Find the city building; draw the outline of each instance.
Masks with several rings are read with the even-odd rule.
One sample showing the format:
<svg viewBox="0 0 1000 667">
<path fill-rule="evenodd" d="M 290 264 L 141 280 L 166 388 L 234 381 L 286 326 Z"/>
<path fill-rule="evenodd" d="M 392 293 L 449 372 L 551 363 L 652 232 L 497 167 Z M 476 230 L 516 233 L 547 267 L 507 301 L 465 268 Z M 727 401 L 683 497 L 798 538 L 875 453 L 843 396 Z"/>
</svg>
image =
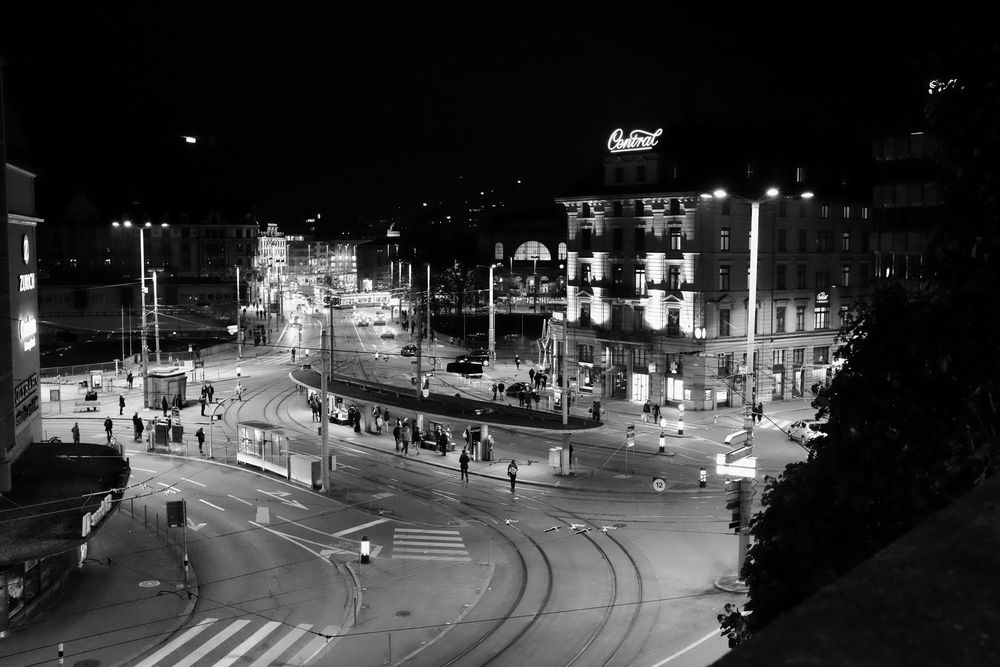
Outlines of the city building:
<svg viewBox="0 0 1000 667">
<path fill-rule="evenodd" d="M 633 401 L 674 402 L 697 411 L 744 404 L 746 400 L 771 402 L 811 396 L 811 388 L 826 381 L 832 369 L 835 336 L 855 300 L 867 296 L 874 270 L 871 242 L 871 201 L 844 188 L 824 188 L 795 162 L 777 163 L 770 171 L 749 166 L 731 182 L 741 189 L 719 196 L 711 194 L 728 183 L 705 172 L 685 171 L 683 163 L 660 155 L 661 132 L 634 131 L 627 136 L 619 130 L 609 138 L 602 180 L 588 191 L 556 199 L 567 210 L 567 331 L 553 321 L 551 347 L 566 335 L 567 373 L 581 400 L 606 397 Z M 748 286 L 752 198 L 759 198 L 759 225 L 754 363 L 757 396 L 745 397 L 742 376 L 747 364 Z M 765 186 L 785 186 L 782 195 L 765 197 Z M 814 190 L 812 198 L 796 196 Z"/>
</svg>

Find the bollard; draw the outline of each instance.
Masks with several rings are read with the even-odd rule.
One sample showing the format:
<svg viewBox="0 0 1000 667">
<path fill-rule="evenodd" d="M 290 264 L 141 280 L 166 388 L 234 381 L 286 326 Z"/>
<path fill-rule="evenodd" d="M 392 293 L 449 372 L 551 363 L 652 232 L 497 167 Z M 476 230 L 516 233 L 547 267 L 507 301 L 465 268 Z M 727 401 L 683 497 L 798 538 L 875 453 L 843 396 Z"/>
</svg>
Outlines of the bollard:
<svg viewBox="0 0 1000 667">
<path fill-rule="evenodd" d="M 699 487 L 703 488 L 707 486 L 707 473 L 706 469 L 702 466 L 699 473 Z"/>
<path fill-rule="evenodd" d="M 683 435 L 684 431 L 684 404 L 680 403 L 678 407 L 678 435 Z"/>
<path fill-rule="evenodd" d="M 661 430 L 659 437 L 659 453 L 663 454 L 665 451 L 666 436 L 665 431 Z"/>
</svg>

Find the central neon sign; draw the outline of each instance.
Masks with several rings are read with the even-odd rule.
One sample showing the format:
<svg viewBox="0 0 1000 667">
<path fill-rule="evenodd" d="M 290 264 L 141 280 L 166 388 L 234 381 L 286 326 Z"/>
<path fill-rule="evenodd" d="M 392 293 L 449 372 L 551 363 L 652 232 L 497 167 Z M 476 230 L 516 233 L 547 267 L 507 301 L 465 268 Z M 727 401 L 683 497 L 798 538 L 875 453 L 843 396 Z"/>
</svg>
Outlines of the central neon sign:
<svg viewBox="0 0 1000 667">
<path fill-rule="evenodd" d="M 629 152 L 650 150 L 657 145 L 658 139 L 663 132 L 662 128 L 658 129 L 654 132 L 650 132 L 643 130 L 634 130 L 625 138 L 623 130 L 620 128 L 613 131 L 608 140 L 608 148 L 611 153 Z"/>
</svg>

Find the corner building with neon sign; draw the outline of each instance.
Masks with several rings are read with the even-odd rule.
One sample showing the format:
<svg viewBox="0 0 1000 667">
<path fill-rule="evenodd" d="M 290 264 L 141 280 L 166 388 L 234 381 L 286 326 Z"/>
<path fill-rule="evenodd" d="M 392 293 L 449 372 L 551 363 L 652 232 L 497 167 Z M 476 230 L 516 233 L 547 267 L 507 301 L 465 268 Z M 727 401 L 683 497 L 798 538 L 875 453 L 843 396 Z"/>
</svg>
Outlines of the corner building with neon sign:
<svg viewBox="0 0 1000 667">
<path fill-rule="evenodd" d="M 770 158 L 768 166 L 730 151 L 714 165 L 707 148 L 690 162 L 670 154 L 670 133 L 660 129 L 633 130 L 618 128 L 608 138 L 601 179 L 580 187 L 577 193 L 557 198 L 568 214 L 566 366 L 572 392 L 583 407 L 591 398 L 679 404 L 692 411 L 741 406 L 748 400 L 766 403 L 812 397 L 812 388 L 830 381 L 836 334 L 855 301 L 867 297 L 878 268 L 872 242 L 870 190 L 843 177 L 827 186 L 811 176 L 824 172 L 815 161 Z M 756 397 L 744 396 L 748 312 L 751 199 L 761 199 L 754 361 Z M 552 321 L 554 341 L 562 340 L 562 322 Z M 778 197 L 764 198 L 767 187 L 779 187 Z M 729 196 L 710 195 L 723 188 Z"/>
</svg>

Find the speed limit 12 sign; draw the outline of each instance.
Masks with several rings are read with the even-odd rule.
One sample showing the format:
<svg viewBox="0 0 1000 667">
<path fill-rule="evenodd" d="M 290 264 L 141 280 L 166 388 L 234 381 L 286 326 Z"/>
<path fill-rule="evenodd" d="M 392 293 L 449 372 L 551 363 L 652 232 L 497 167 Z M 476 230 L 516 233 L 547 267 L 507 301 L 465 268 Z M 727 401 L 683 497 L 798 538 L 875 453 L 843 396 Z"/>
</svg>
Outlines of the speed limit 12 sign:
<svg viewBox="0 0 1000 667">
<path fill-rule="evenodd" d="M 658 478 L 653 478 L 653 487 L 656 492 L 663 492 L 666 488 L 666 484 L 664 479 Z"/>
</svg>

